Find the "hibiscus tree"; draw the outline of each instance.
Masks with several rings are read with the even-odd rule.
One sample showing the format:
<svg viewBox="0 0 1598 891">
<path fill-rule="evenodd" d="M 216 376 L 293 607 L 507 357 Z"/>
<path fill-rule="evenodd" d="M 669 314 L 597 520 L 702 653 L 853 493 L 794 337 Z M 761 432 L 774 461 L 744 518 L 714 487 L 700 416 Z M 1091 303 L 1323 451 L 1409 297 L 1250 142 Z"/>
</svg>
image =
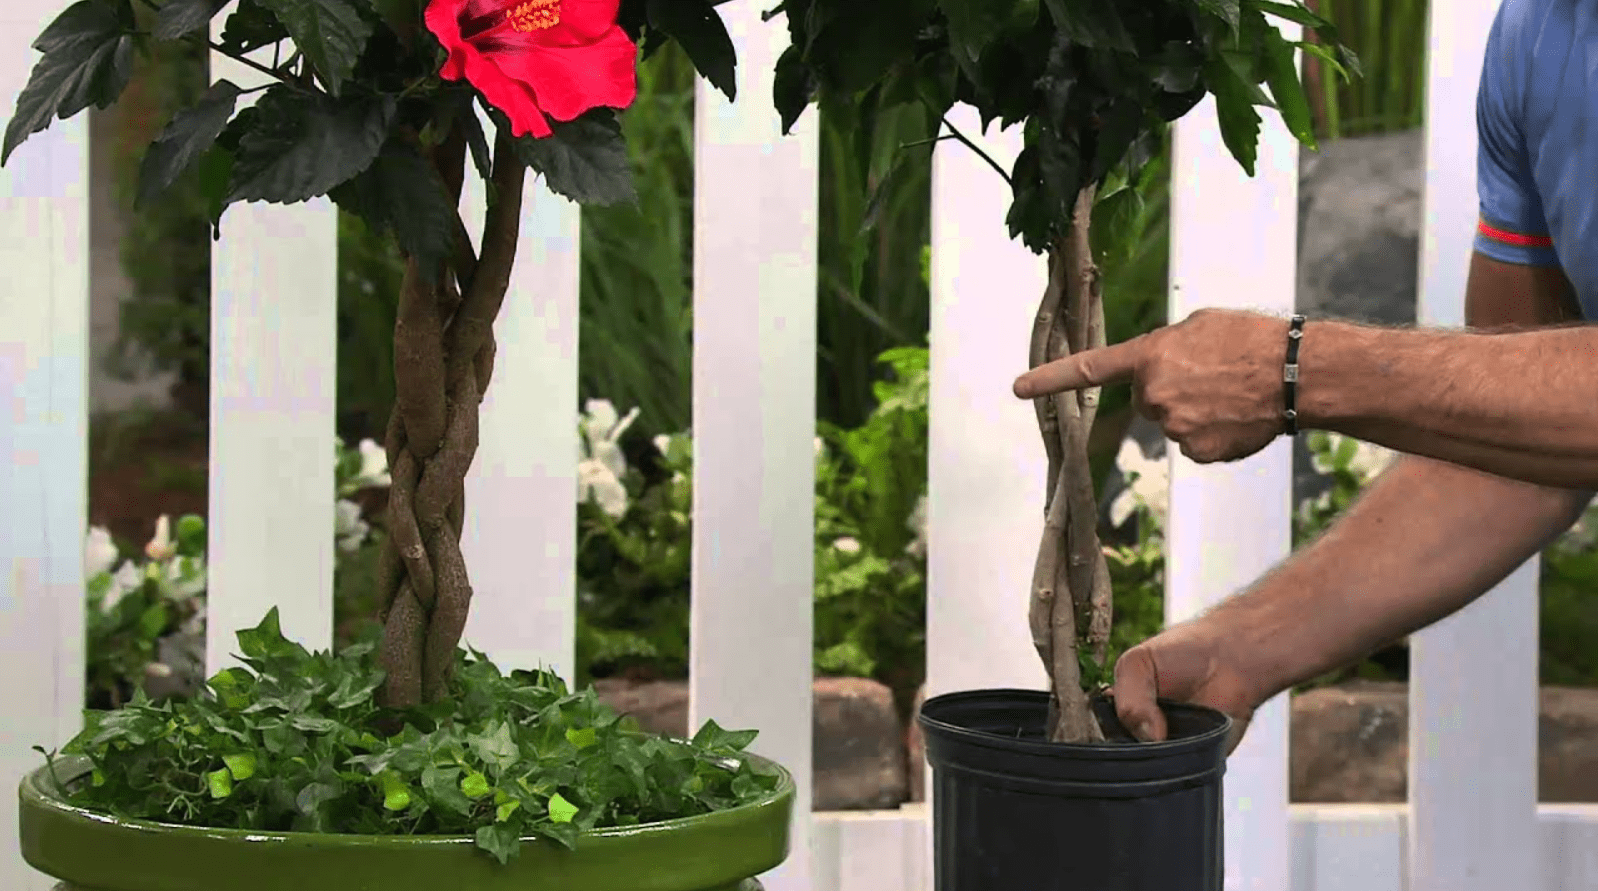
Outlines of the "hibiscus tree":
<svg viewBox="0 0 1598 891">
<path fill-rule="evenodd" d="M 529 170 L 553 191 L 580 203 L 618 203 L 635 199 L 619 115 L 635 98 L 638 61 L 671 39 L 679 43 L 703 75 L 731 98 L 734 90 L 734 49 L 710 0 L 237 0 L 214 41 L 208 32 L 227 0 L 79 0 L 66 7 L 33 44 L 42 55 L 20 95 L 0 151 L 2 165 L 27 137 L 88 108 L 112 105 L 130 81 L 135 53 L 163 40 L 196 43 L 240 62 L 262 77 L 259 88 L 218 80 L 192 105 L 178 112 L 147 150 L 140 170 L 139 201 L 153 200 L 181 178 L 192 178 L 209 198 L 215 227 L 228 205 L 244 200 L 290 205 L 324 195 L 397 241 L 406 261 L 395 330 L 396 403 L 383 441 L 392 479 L 380 584 L 385 706 L 410 706 L 442 696 L 466 620 L 471 590 L 460 547 L 465 478 L 478 442 L 478 408 L 492 374 L 495 345 L 492 327 L 508 289 Z M 474 249 L 459 209 L 468 160 L 489 187 L 480 251 Z"/>
</svg>

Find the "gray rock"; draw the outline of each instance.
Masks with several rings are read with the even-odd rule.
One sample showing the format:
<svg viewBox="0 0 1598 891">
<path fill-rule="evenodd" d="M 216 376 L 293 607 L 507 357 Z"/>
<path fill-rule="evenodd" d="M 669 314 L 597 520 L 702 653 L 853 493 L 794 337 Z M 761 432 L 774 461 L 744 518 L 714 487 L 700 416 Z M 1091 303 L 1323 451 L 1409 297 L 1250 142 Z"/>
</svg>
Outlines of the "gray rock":
<svg viewBox="0 0 1598 891">
<path fill-rule="evenodd" d="M 908 798 L 907 761 L 903 732 L 890 688 L 874 680 L 859 678 L 819 678 L 814 682 L 813 755 L 813 810 L 820 811 L 894 809 Z"/>
<path fill-rule="evenodd" d="M 1293 698 L 1291 715 L 1290 798 L 1295 803 L 1397 803 L 1407 799 L 1408 721 L 1407 684 L 1380 682 L 1351 682 L 1340 686 L 1315 689 Z M 1558 803 L 1598 803 L 1598 726 L 1598 689 L 1550 687 L 1540 689 L 1538 772 L 1539 801 Z"/>
</svg>

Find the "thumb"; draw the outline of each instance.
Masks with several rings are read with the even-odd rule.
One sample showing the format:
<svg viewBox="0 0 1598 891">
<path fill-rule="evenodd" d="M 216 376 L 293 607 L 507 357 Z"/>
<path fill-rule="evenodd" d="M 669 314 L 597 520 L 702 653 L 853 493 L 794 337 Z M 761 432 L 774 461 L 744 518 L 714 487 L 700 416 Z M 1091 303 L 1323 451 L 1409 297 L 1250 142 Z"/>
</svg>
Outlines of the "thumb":
<svg viewBox="0 0 1598 891">
<path fill-rule="evenodd" d="M 1118 717 L 1123 725 L 1138 739 L 1148 742 L 1164 741 L 1168 732 L 1165 716 L 1157 703 L 1158 685 L 1156 668 L 1149 650 L 1143 646 L 1138 646 L 1124 653 L 1117 661 L 1114 671 L 1115 678 L 1113 694 Z"/>
</svg>

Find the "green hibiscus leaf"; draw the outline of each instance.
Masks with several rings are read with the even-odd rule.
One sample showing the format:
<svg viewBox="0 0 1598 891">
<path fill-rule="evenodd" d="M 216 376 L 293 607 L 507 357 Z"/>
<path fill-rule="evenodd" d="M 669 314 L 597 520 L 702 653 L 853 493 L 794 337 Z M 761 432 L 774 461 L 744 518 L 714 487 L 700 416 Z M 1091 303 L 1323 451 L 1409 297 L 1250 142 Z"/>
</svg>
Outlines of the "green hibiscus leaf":
<svg viewBox="0 0 1598 891">
<path fill-rule="evenodd" d="M 392 232 L 404 252 L 417 260 L 424 269 L 434 269 L 449 255 L 457 229 L 457 211 L 444 184 L 433 167 L 412 148 L 395 140 L 389 140 L 368 168 L 350 181 L 332 190 L 329 195 L 341 208 L 361 218 L 377 233 Z"/>
<path fill-rule="evenodd" d="M 210 22 L 227 4 L 228 0 L 167 0 L 158 11 L 152 33 L 159 40 L 176 40 L 208 26 Z"/>
<path fill-rule="evenodd" d="M 249 201 L 289 204 L 319 196 L 359 175 L 374 161 L 387 137 L 396 104 L 391 97 L 333 100 L 283 85 L 270 88 L 254 108 L 248 129 L 241 134 L 228 202 Z"/>
<path fill-rule="evenodd" d="M 127 86 L 132 73 L 134 22 L 128 0 L 78 0 L 61 13 L 40 35 L 32 46 L 43 54 L 17 99 L 16 111 L 7 126 L 0 154 L 0 166 L 7 162 L 13 151 L 30 136 L 46 129 L 53 120 L 69 118 L 91 105 L 102 110 L 112 104 Z"/>
<path fill-rule="evenodd" d="M 141 163 L 136 206 L 142 206 L 173 183 L 195 160 L 212 146 L 233 115 L 241 88 L 226 80 L 221 80 L 212 85 L 195 104 L 178 112 L 146 153 Z"/>
<path fill-rule="evenodd" d="M 570 122 L 552 122 L 553 136 L 544 138 L 522 137 L 516 143 L 518 154 L 529 167 L 541 174 L 551 190 L 580 204 L 604 205 L 636 202 L 636 195 L 630 161 L 619 121 L 612 109 L 595 109 Z"/>
<path fill-rule="evenodd" d="M 647 12 L 649 23 L 672 37 L 683 49 L 698 71 L 716 88 L 732 100 L 736 98 L 736 50 L 724 23 L 712 4 L 704 0 L 648 0 Z"/>
<path fill-rule="evenodd" d="M 372 27 L 359 13 L 350 0 L 259 0 L 263 6 L 274 13 L 295 44 L 309 61 L 332 94 L 338 95 L 343 83 L 349 79 L 372 34 Z"/>
</svg>

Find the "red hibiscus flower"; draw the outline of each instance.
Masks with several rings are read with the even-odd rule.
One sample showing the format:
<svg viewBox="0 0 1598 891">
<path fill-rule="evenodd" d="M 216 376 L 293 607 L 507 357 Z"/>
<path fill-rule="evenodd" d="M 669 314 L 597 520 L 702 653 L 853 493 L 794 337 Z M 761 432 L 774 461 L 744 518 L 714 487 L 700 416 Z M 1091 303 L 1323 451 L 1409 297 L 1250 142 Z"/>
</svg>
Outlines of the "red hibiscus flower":
<svg viewBox="0 0 1598 891">
<path fill-rule="evenodd" d="M 439 75 L 448 80 L 466 79 L 493 105 L 508 115 L 515 136 L 545 137 L 553 134 L 545 115 L 567 122 L 596 107 L 626 108 L 636 97 L 636 48 L 616 21 L 620 0 L 431 0 L 426 10 L 426 25 L 449 53 Z"/>
</svg>

